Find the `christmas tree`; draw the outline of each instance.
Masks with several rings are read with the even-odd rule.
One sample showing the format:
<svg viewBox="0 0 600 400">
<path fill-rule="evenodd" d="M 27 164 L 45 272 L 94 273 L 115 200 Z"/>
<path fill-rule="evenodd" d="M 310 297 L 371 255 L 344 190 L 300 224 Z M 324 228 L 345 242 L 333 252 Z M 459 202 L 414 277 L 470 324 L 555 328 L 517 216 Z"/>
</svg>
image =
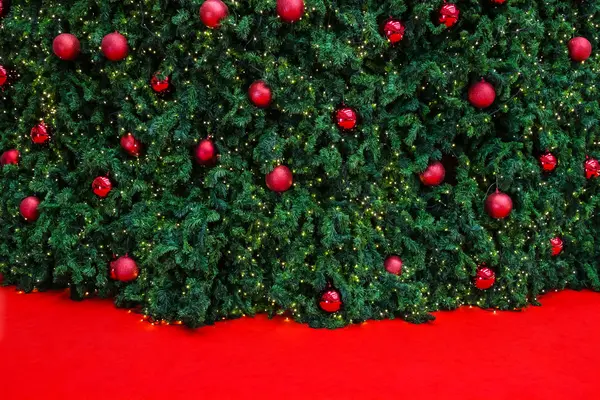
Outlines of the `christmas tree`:
<svg viewBox="0 0 600 400">
<path fill-rule="evenodd" d="M 484 0 L 464 2 L 379 0 L 125 1 L 0 1 L 0 153 L 0 267 L 5 283 L 30 291 L 69 286 L 72 298 L 114 297 L 118 306 L 133 307 L 152 318 L 198 326 L 222 319 L 258 313 L 285 314 L 314 326 L 336 327 L 363 320 L 399 317 L 418 323 L 432 318 L 428 312 L 467 304 L 512 310 L 534 303 L 543 292 L 567 287 L 600 289 L 598 226 L 599 129 L 597 31 L 600 20 L 599 1 Z"/>
</svg>

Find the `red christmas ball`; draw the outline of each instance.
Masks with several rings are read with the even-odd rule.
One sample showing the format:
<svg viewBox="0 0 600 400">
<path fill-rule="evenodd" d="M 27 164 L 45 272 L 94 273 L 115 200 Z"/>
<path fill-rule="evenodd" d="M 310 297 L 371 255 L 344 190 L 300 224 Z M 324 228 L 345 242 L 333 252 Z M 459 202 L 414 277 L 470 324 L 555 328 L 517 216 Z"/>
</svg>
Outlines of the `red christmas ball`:
<svg viewBox="0 0 600 400">
<path fill-rule="evenodd" d="M 548 172 L 552 171 L 556 168 L 557 164 L 557 159 L 552 153 L 548 152 L 547 152 L 539 157 L 539 161 L 543 170 Z"/>
<path fill-rule="evenodd" d="M 39 212 L 38 207 L 41 201 L 37 197 L 33 196 L 29 196 L 22 200 L 20 204 L 20 213 L 23 218 L 27 221 L 36 221 L 39 217 Z"/>
<path fill-rule="evenodd" d="M 130 155 L 137 157 L 140 155 L 141 149 L 141 144 L 131 133 L 127 133 L 121 137 L 120 142 L 121 147 Z"/>
<path fill-rule="evenodd" d="M 102 198 L 107 197 L 109 193 L 112 189 L 112 183 L 108 177 L 100 176 L 94 179 L 92 183 L 92 187 L 93 193 Z"/>
<path fill-rule="evenodd" d="M 476 107 L 481 109 L 489 107 L 494 102 L 496 95 L 494 87 L 483 79 L 481 81 L 471 85 L 468 91 L 468 98 L 471 104 Z"/>
<path fill-rule="evenodd" d="M 262 108 L 268 107 L 271 103 L 272 99 L 272 93 L 270 88 L 263 80 L 258 80 L 251 84 L 248 91 L 248 95 L 251 102 L 256 106 Z"/>
<path fill-rule="evenodd" d="M 170 77 L 166 76 L 162 79 L 159 78 L 160 72 L 156 72 L 152 77 L 150 83 L 152 90 L 156 93 L 163 93 L 167 92 L 170 88 Z"/>
<path fill-rule="evenodd" d="M 445 169 L 443 165 L 440 161 L 435 161 L 430 163 L 428 167 L 420 175 L 420 179 L 423 184 L 427 186 L 436 186 L 442 183 L 444 179 L 445 175 Z"/>
<path fill-rule="evenodd" d="M 304 12 L 304 4 L 303 0 L 277 0 L 276 10 L 280 18 L 285 22 L 292 23 L 298 21 L 302 16 Z"/>
<path fill-rule="evenodd" d="M 8 14 L 10 6 L 10 0 L 0 0 L 0 18 L 5 16 Z"/>
<path fill-rule="evenodd" d="M 483 264 L 478 267 L 475 280 L 475 286 L 479 289 L 484 290 L 488 289 L 494 285 L 495 281 L 495 273 L 489 268 Z"/>
<path fill-rule="evenodd" d="M 586 160 L 584 164 L 585 170 L 585 175 L 587 179 L 596 178 L 600 176 L 600 164 L 597 159 L 586 156 Z"/>
<path fill-rule="evenodd" d="M 117 32 L 113 32 L 104 36 L 101 44 L 101 48 L 103 53 L 105 57 L 112 61 L 118 61 L 123 59 L 127 57 L 129 50 L 127 39 L 121 34 Z"/>
<path fill-rule="evenodd" d="M 71 34 L 67 33 L 62 33 L 55 37 L 53 44 L 53 51 L 59 58 L 63 60 L 67 60 L 71 61 L 76 59 L 80 52 L 80 43 L 77 37 Z"/>
<path fill-rule="evenodd" d="M 493 3 L 497 4 L 501 4 L 505 3 L 506 0 L 489 0 Z"/>
<path fill-rule="evenodd" d="M 271 190 L 279 193 L 284 192 L 291 188 L 293 184 L 293 175 L 291 171 L 287 166 L 283 165 L 279 165 L 266 175 L 265 179 L 267 187 Z"/>
<path fill-rule="evenodd" d="M 11 164 L 17 165 L 19 163 L 20 157 L 20 153 L 19 151 L 15 149 L 10 149 L 12 150 L 5 151 L 0 157 L 0 166 Z"/>
<path fill-rule="evenodd" d="M 112 279 L 124 282 L 135 280 L 139 274 L 139 269 L 135 261 L 127 255 L 119 258 L 115 260 L 110 262 L 110 275 Z"/>
<path fill-rule="evenodd" d="M 216 164 L 217 155 L 217 151 L 215 143 L 210 139 L 204 139 L 195 147 L 195 158 L 197 163 L 201 165 L 208 166 Z"/>
<path fill-rule="evenodd" d="M 227 17 L 228 13 L 228 7 L 220 0 L 206 0 L 201 6 L 199 11 L 201 20 L 207 27 L 212 28 L 219 28 L 221 20 Z"/>
<path fill-rule="evenodd" d="M 3 87 L 8 81 L 9 76 L 7 71 L 4 66 L 0 65 L 0 89 L 3 89 Z"/>
<path fill-rule="evenodd" d="M 448 28 L 452 26 L 457 22 L 459 17 L 460 11 L 456 5 L 451 3 L 446 3 L 442 5 L 442 6 L 439 12 L 439 21 L 441 24 L 445 24 Z"/>
<path fill-rule="evenodd" d="M 583 61 L 587 60 L 590 56 L 592 51 L 592 46 L 588 39 L 581 37 L 573 37 L 568 43 L 568 47 L 570 58 L 574 61 Z"/>
<path fill-rule="evenodd" d="M 560 237 L 557 237 L 550 239 L 551 249 L 551 254 L 552 256 L 556 256 L 562 252 L 563 248 L 563 241 Z"/>
<path fill-rule="evenodd" d="M 47 143 L 50 139 L 50 128 L 42 121 L 33 127 L 30 132 L 31 138 L 33 143 L 38 144 L 42 144 Z"/>
<path fill-rule="evenodd" d="M 384 262 L 384 266 L 387 272 L 397 275 L 401 275 L 402 271 L 402 267 L 403 263 L 400 257 L 396 255 L 391 255 L 386 258 Z"/>
<path fill-rule="evenodd" d="M 512 199 L 506 194 L 501 192 L 497 189 L 495 193 L 490 194 L 486 200 L 485 205 L 488 213 L 492 218 L 501 219 L 507 217 L 511 213 L 513 205 Z"/>
<path fill-rule="evenodd" d="M 382 26 L 382 30 L 384 35 L 390 43 L 394 44 L 402 40 L 405 32 L 405 27 L 403 23 L 399 20 L 394 18 L 390 18 L 384 22 Z"/>
<path fill-rule="evenodd" d="M 354 128 L 357 124 L 357 114 L 354 109 L 349 107 L 344 106 L 338 109 L 337 108 L 335 115 L 335 119 L 337 126 L 343 130 L 350 130 Z"/>
<path fill-rule="evenodd" d="M 340 309 L 342 305 L 341 296 L 337 290 L 333 289 L 329 289 L 324 292 L 321 296 L 319 304 L 320 308 L 325 311 L 331 313 L 336 312 Z"/>
</svg>

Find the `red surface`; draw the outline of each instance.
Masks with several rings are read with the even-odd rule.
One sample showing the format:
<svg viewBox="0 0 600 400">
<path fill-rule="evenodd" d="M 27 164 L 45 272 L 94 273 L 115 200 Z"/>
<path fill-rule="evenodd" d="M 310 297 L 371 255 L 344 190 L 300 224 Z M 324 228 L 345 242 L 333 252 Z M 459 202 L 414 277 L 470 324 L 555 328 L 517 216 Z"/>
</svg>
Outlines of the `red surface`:
<svg viewBox="0 0 600 400">
<path fill-rule="evenodd" d="M 116 310 L 109 301 L 95 300 L 72 302 L 63 293 L 17 294 L 13 289 L 2 288 L 0 294 L 4 327 L 0 326 L 0 398 L 5 399 L 287 399 L 459 399 L 599 399 L 597 385 L 600 374 L 600 294 L 589 292 L 570 292 L 552 293 L 542 299 L 544 307 L 532 307 L 523 312 L 492 312 L 467 308 L 438 314 L 435 322 L 423 325 L 412 325 L 398 320 L 373 322 L 338 330 L 315 330 L 296 323 L 258 317 L 220 323 L 193 331 L 175 326 L 152 326 L 124 310 Z"/>
</svg>

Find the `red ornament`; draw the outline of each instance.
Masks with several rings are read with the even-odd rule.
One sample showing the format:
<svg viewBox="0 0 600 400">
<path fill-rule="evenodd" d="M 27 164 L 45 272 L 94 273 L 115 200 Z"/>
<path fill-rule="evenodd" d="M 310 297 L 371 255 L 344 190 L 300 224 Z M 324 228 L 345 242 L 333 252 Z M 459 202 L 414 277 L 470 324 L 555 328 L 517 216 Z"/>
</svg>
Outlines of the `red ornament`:
<svg viewBox="0 0 600 400">
<path fill-rule="evenodd" d="M 272 93 L 270 88 L 263 80 L 258 80 L 251 84 L 248 90 L 248 95 L 251 102 L 257 107 L 264 108 L 268 107 L 271 103 L 272 99 Z"/>
<path fill-rule="evenodd" d="M 102 51 L 106 58 L 112 61 L 118 61 L 123 59 L 127 57 L 129 50 L 127 39 L 121 34 L 116 32 L 105 35 L 102 41 L 101 46 Z"/>
<path fill-rule="evenodd" d="M 443 165 L 440 161 L 435 161 L 430 163 L 428 167 L 420 175 L 420 179 L 423 184 L 427 186 L 436 186 L 442 183 L 444 179 L 445 175 L 445 169 Z"/>
<path fill-rule="evenodd" d="M 207 27 L 212 28 L 219 28 L 221 20 L 227 17 L 228 13 L 228 7 L 220 0 L 206 0 L 201 6 L 199 11 L 201 20 Z"/>
<path fill-rule="evenodd" d="M 396 255 L 391 255 L 386 258 L 384 262 L 384 266 L 387 272 L 397 275 L 401 275 L 402 271 L 402 267 L 403 263 L 400 257 Z"/>
<path fill-rule="evenodd" d="M 304 12 L 304 4 L 303 0 L 277 0 L 276 10 L 280 18 L 285 22 L 291 23 L 296 22 L 301 18 Z"/>
<path fill-rule="evenodd" d="M 47 143 L 50 139 L 50 130 L 48 126 L 42 121 L 33 127 L 30 132 L 31 138 L 33 143 L 38 144 L 42 144 Z"/>
<path fill-rule="evenodd" d="M 76 59 L 80 52 L 80 43 L 77 37 L 71 34 L 67 33 L 62 33 L 55 37 L 53 44 L 53 51 L 59 58 L 63 60 L 67 60 L 71 61 Z"/>
<path fill-rule="evenodd" d="M 37 197 L 33 196 L 29 196 L 22 200 L 20 204 L 20 213 L 23 218 L 27 221 L 31 222 L 35 221 L 39 218 L 39 214 L 38 207 L 41 201 Z"/>
<path fill-rule="evenodd" d="M 550 239 L 551 249 L 551 254 L 552 256 L 556 256 L 562 252 L 563 248 L 563 241 L 560 237 L 557 237 Z"/>
<path fill-rule="evenodd" d="M 486 200 L 485 204 L 487 212 L 492 218 L 501 219 L 507 217 L 511 213 L 513 205 L 512 199 L 507 194 L 503 193 L 496 189 L 496 192 L 489 195 Z"/>
<path fill-rule="evenodd" d="M 156 93 L 166 93 L 170 88 L 170 77 L 166 76 L 162 79 L 159 78 L 160 72 L 156 72 L 152 77 L 150 83 L 152 90 Z"/>
<path fill-rule="evenodd" d="M 587 179 L 596 178 L 600 176 L 600 164 L 597 159 L 586 156 L 586 160 L 584 164 L 585 170 L 585 175 Z"/>
<path fill-rule="evenodd" d="M 107 197 L 109 193 L 112 189 L 112 183 L 108 177 L 100 176 L 94 179 L 92 183 L 92 187 L 93 193 L 102 198 Z"/>
<path fill-rule="evenodd" d="M 343 130 L 350 130 L 354 128 L 357 124 L 357 114 L 354 109 L 349 107 L 344 106 L 338 109 L 337 108 L 335 115 L 335 119 L 337 126 Z"/>
<path fill-rule="evenodd" d="M 266 175 L 265 179 L 267 187 L 271 190 L 279 193 L 284 192 L 291 188 L 293 184 L 293 175 L 291 171 L 287 166 L 283 165 L 279 165 Z"/>
<path fill-rule="evenodd" d="M 120 142 L 122 148 L 130 155 L 137 157 L 140 155 L 141 148 L 141 144 L 131 133 L 127 133 L 121 137 Z"/>
<path fill-rule="evenodd" d="M 9 76 L 7 71 L 4 66 L 0 65 L 0 88 L 3 89 L 3 86 L 7 83 Z"/>
<path fill-rule="evenodd" d="M 481 264 L 477 270 L 475 281 L 475 286 L 479 289 L 484 290 L 488 289 L 494 285 L 495 281 L 495 273 L 489 268 L 484 264 Z"/>
<path fill-rule="evenodd" d="M 587 60 L 590 56 L 592 51 L 592 46 L 588 39 L 581 37 L 573 37 L 568 43 L 568 47 L 570 58 L 574 61 L 583 61 Z"/>
<path fill-rule="evenodd" d="M 0 166 L 2 166 L 10 164 L 16 165 L 19 163 L 20 157 L 20 153 L 19 151 L 15 149 L 10 149 L 12 150 L 5 151 L 0 157 Z"/>
<path fill-rule="evenodd" d="M 195 150 L 195 158 L 197 163 L 201 165 L 208 166 L 216 164 L 217 155 L 217 151 L 216 146 L 211 139 L 203 139 L 197 146 Z"/>
<path fill-rule="evenodd" d="M 557 164 L 557 158 L 552 153 L 548 152 L 546 152 L 546 153 L 540 156 L 539 159 L 541 165 L 543 170 L 548 172 L 552 171 L 556 168 Z"/>
<path fill-rule="evenodd" d="M 342 305 L 341 296 L 337 290 L 333 289 L 329 289 L 324 292 L 321 296 L 319 304 L 320 308 L 325 311 L 331 313 L 336 312 L 340 309 Z"/>
<path fill-rule="evenodd" d="M 390 18 L 384 22 L 382 26 L 382 30 L 384 35 L 390 43 L 394 44 L 402 40 L 405 32 L 405 28 L 404 24 L 399 20 L 394 18 Z"/>
<path fill-rule="evenodd" d="M 459 17 L 460 11 L 456 5 L 451 3 L 444 3 L 439 11 L 439 21 L 441 24 L 445 24 L 448 28 L 453 26 L 457 22 Z"/>
<path fill-rule="evenodd" d="M 481 109 L 489 107 L 494 102 L 496 95 L 494 87 L 489 83 L 482 78 L 480 82 L 475 83 L 471 85 L 468 91 L 468 98 L 471 104 L 476 107 Z"/>
<path fill-rule="evenodd" d="M 135 261 L 127 255 L 126 255 L 110 262 L 110 277 L 115 280 L 126 282 L 134 280 L 138 277 L 139 273 L 139 269 Z"/>
<path fill-rule="evenodd" d="M 5 16 L 8 14 L 10 5 L 10 0 L 0 0 L 0 18 Z"/>
<path fill-rule="evenodd" d="M 501 4 L 505 3 L 506 0 L 489 0 L 493 3 L 497 4 Z"/>
</svg>

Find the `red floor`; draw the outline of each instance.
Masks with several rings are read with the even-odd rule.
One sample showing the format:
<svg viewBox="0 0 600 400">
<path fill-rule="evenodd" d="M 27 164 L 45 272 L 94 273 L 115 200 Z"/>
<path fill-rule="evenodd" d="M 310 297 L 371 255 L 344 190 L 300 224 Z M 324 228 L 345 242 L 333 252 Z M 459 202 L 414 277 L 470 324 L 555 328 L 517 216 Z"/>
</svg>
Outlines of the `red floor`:
<svg viewBox="0 0 600 400">
<path fill-rule="evenodd" d="M 0 293 L 0 312 L 4 317 L 0 326 L 0 398 L 5 399 L 287 399 L 450 399 L 600 399 L 600 293 L 563 291 L 542 298 L 543 307 L 532 307 L 523 312 L 492 313 L 473 308 L 437 314 L 437 320 L 428 325 L 413 325 L 400 321 L 378 321 L 334 331 L 312 329 L 296 323 L 259 317 L 226 322 L 192 331 L 176 326 L 152 326 L 124 310 L 116 310 L 109 301 L 95 300 L 72 302 L 62 293 L 18 294 L 11 288 L 1 288 Z"/>
</svg>

